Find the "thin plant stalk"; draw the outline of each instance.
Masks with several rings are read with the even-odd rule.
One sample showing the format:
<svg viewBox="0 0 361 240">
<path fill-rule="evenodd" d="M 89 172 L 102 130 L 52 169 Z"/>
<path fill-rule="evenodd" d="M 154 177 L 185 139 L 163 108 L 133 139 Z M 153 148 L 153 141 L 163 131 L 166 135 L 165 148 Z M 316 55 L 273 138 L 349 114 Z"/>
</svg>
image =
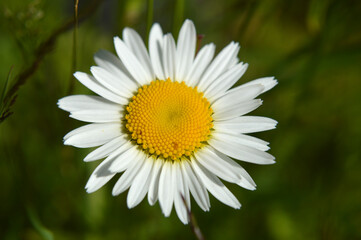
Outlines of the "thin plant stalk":
<svg viewBox="0 0 361 240">
<path fill-rule="evenodd" d="M 79 0 L 74 0 L 74 20 L 73 39 L 72 58 L 72 62 L 71 69 L 69 85 L 68 92 L 67 94 L 69 95 L 73 92 L 74 86 L 74 78 L 73 74 L 76 70 L 77 66 L 77 40 L 78 22 L 78 10 Z"/>
<path fill-rule="evenodd" d="M 64 22 L 61 26 L 54 30 L 50 36 L 42 42 L 36 50 L 33 62 L 29 64 L 27 68 L 23 69 L 15 78 L 14 83 L 9 89 L 6 93 L 3 102 L 5 108 L 2 113 L 6 112 L 10 112 L 10 108 L 14 105 L 17 95 L 19 88 L 26 83 L 29 78 L 35 73 L 44 58 L 54 47 L 56 41 L 60 35 L 64 33 L 70 29 L 74 27 L 74 19 Z M 79 17 L 80 20 L 83 20 L 88 17 L 95 12 L 100 4 L 104 0 L 93 0 L 88 6 L 87 8 L 80 12 Z M 0 123 L 6 119 L 11 115 L 7 115 L 1 114 L 0 119 Z"/>
<path fill-rule="evenodd" d="M 146 38 L 147 38 L 146 41 L 147 43 L 149 39 L 149 35 L 150 31 L 153 21 L 154 2 L 154 0 L 148 0 L 147 3 L 147 21 Z"/>
<path fill-rule="evenodd" d="M 185 4 L 184 0 L 176 0 L 175 11 L 174 9 L 173 27 L 173 34 L 177 39 L 177 35 L 182 24 L 184 20 L 184 10 Z"/>
<path fill-rule="evenodd" d="M 190 220 L 189 225 L 193 233 L 198 240 L 205 240 L 205 239 L 197 223 L 196 219 L 194 215 L 188 207 L 188 206 L 183 195 L 181 193 L 181 197 L 185 206 L 186 207 L 188 216 Z"/>
<path fill-rule="evenodd" d="M 1 122 L 6 118 L 12 114 L 13 113 L 9 111 L 9 109 L 6 110 L 7 105 L 8 105 L 5 101 L 5 96 L 8 88 L 12 73 L 13 67 L 12 65 L 11 67 L 6 80 L 0 97 L 0 122 Z"/>
</svg>

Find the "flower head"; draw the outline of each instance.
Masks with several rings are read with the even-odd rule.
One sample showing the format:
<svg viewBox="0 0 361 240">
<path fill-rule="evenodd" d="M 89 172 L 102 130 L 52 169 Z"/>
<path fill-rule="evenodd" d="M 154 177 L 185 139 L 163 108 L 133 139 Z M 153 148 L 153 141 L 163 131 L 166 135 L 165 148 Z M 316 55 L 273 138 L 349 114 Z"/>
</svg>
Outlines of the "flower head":
<svg viewBox="0 0 361 240">
<path fill-rule="evenodd" d="M 127 204 L 130 209 L 142 201 L 147 193 L 149 204 L 154 205 L 158 199 L 165 217 L 170 215 L 173 205 L 180 220 L 185 224 L 189 221 L 187 211 L 190 207 L 190 193 L 201 208 L 206 212 L 211 207 L 208 192 L 223 203 L 237 209 L 242 206 L 235 197 L 224 185 L 219 178 L 253 191 L 256 186 L 249 174 L 233 159 L 259 164 L 274 164 L 274 157 L 266 152 L 269 148 L 267 142 L 244 134 L 274 129 L 277 122 L 269 118 L 244 115 L 259 107 L 263 102 L 257 96 L 275 86 L 277 82 L 273 77 L 261 78 L 236 87 L 231 88 L 243 75 L 248 66 L 237 59 L 239 44 L 232 42 L 215 57 L 215 44 L 204 45 L 196 55 L 196 31 L 192 21 L 186 20 L 182 27 L 176 44 L 171 34 L 164 34 L 159 24 L 154 24 L 150 32 L 148 52 L 139 35 L 129 27 L 123 30 L 123 41 L 118 37 L 113 38 L 118 57 L 103 49 L 94 55 L 97 66 L 90 67 L 92 75 L 80 72 L 73 74 L 79 81 L 100 96 L 84 95 L 74 95 L 60 99 L 58 103 L 60 108 L 70 112 L 70 117 L 92 123 L 71 131 L 64 138 L 64 144 L 82 148 L 99 147 L 86 156 L 84 161 L 93 161 L 105 158 L 93 172 L 86 186 L 87 192 L 91 193 L 99 189 L 117 174 L 122 173 L 112 190 L 113 195 L 118 195 L 128 189 Z"/>
</svg>

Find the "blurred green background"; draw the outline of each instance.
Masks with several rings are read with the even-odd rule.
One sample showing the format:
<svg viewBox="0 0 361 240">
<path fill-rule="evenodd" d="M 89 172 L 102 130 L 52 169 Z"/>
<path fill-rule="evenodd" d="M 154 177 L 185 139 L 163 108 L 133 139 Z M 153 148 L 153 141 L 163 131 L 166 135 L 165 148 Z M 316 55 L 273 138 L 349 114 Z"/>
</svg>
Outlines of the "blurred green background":
<svg viewBox="0 0 361 240">
<path fill-rule="evenodd" d="M 160 22 L 165 32 L 176 32 L 185 17 L 194 20 L 198 34 L 204 34 L 202 44 L 214 42 L 218 51 L 231 41 L 241 42 L 239 58 L 250 65 L 247 72 L 238 84 L 263 76 L 275 76 L 279 81 L 279 86 L 261 96 L 265 104 L 251 114 L 275 118 L 279 123 L 276 130 L 253 134 L 272 143 L 270 153 L 276 156 L 277 164 L 268 166 L 243 164 L 257 183 L 258 189 L 252 192 L 227 184 L 243 205 L 240 210 L 232 209 L 211 198 L 212 211 L 205 213 L 193 202 L 192 210 L 206 239 L 361 239 L 361 1 L 314 0 L 298 1 L 277 0 L 273 1 L 239 0 L 226 0 L 166 1 L 154 0 L 154 22 Z M 68 118 L 67 113 L 57 108 L 56 101 L 67 94 L 73 80 L 75 85 L 72 92 L 77 94 L 90 93 L 86 88 L 71 78 L 72 64 L 73 33 L 71 29 L 58 37 L 35 73 L 19 90 L 17 100 L 11 109 L 15 113 L 0 124 L 0 239 L 191 239 L 195 239 L 190 229 L 179 221 L 174 210 L 170 218 L 163 217 L 159 205 L 151 208 L 145 200 L 133 210 L 126 208 L 126 193 L 114 198 L 111 193 L 114 180 L 95 193 L 89 195 L 83 190 L 88 178 L 98 162 L 84 164 L 82 160 L 90 150 L 63 146 L 62 137 L 68 132 L 84 123 Z M 54 30 L 73 17 L 73 1 L 35 1 L 14 0 L 0 2 L 0 88 L 4 86 L 9 70 L 13 66 L 11 85 L 18 74 L 33 63 L 36 49 Z M 147 28 L 147 0 L 105 0 L 78 26 L 76 70 L 88 72 L 93 63 L 93 54 L 101 48 L 114 52 L 112 36 L 119 35 L 125 26 L 134 27 L 145 39 Z M 90 7 L 91 1 L 80 0 L 79 12 Z"/>
</svg>

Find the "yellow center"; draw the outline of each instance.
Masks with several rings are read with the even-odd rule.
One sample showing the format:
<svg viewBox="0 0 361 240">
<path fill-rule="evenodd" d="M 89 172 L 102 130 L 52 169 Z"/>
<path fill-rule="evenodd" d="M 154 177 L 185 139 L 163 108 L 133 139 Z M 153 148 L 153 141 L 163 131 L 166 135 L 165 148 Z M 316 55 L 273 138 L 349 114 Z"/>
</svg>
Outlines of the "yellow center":
<svg viewBox="0 0 361 240">
<path fill-rule="evenodd" d="M 154 80 L 149 85 L 145 85 L 139 88 L 137 93 L 133 96 L 129 104 L 126 108 L 127 113 L 125 117 L 126 127 L 132 139 L 144 149 L 147 153 L 165 158 L 169 158 L 175 160 L 184 156 L 189 156 L 195 151 L 202 146 L 203 142 L 208 140 L 213 123 L 212 116 L 213 112 L 207 99 L 203 97 L 203 93 L 198 92 L 196 88 L 189 87 L 185 83 L 173 82 L 168 79 L 167 81 L 161 80 Z"/>
</svg>

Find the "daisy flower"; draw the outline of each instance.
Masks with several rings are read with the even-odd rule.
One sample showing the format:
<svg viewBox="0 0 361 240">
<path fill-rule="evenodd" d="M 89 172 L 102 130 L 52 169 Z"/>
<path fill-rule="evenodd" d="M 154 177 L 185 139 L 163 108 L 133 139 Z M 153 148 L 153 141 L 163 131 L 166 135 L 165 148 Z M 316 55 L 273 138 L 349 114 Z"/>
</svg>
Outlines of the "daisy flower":
<svg viewBox="0 0 361 240">
<path fill-rule="evenodd" d="M 275 128 L 277 122 L 269 118 L 254 116 L 243 116 L 262 105 L 262 101 L 256 97 L 275 86 L 278 82 L 272 77 L 260 78 L 231 89 L 245 72 L 248 65 L 238 60 L 239 43 L 232 42 L 215 56 L 215 45 L 211 43 L 204 46 L 196 54 L 196 31 L 192 21 L 186 20 L 181 28 L 177 44 L 170 33 L 164 35 L 159 24 L 153 24 L 150 33 L 148 50 L 137 32 L 129 28 L 123 30 L 123 40 L 115 36 L 114 43 L 117 56 L 107 51 L 101 50 L 95 54 L 94 58 L 97 65 L 90 68 L 91 75 L 78 71 L 73 75 L 85 86 L 98 95 L 75 95 L 62 98 L 58 103 L 60 108 L 69 112 L 71 118 L 90 123 L 68 133 L 64 138 L 64 144 L 82 148 L 99 147 L 84 157 L 86 162 L 104 159 L 92 173 L 86 185 L 87 192 L 91 193 L 99 189 L 115 176 L 121 174 L 113 188 L 112 193 L 115 197 L 128 189 L 127 206 L 131 209 L 141 202 L 147 194 L 149 205 L 154 205 L 158 200 L 163 213 L 166 217 L 170 215 L 173 205 L 180 220 L 185 224 L 190 221 L 186 210 L 191 208 L 190 194 L 204 212 L 210 209 L 209 193 L 226 205 L 237 209 L 242 206 L 220 179 L 233 183 L 250 190 L 254 190 L 256 185 L 248 173 L 235 160 L 259 164 L 274 164 L 274 157 L 267 152 L 269 143 L 246 134 Z"/>
</svg>

